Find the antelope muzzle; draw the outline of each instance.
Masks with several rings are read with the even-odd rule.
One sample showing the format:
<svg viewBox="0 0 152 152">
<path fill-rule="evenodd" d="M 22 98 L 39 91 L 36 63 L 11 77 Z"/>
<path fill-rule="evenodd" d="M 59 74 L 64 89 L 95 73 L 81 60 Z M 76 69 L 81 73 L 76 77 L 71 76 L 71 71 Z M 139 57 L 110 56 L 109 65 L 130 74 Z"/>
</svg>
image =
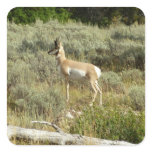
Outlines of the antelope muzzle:
<svg viewBox="0 0 152 152">
<path fill-rule="evenodd" d="M 47 54 L 52 55 L 57 55 L 59 51 L 58 49 L 54 49 L 47 52 L 49 53 Z"/>
</svg>

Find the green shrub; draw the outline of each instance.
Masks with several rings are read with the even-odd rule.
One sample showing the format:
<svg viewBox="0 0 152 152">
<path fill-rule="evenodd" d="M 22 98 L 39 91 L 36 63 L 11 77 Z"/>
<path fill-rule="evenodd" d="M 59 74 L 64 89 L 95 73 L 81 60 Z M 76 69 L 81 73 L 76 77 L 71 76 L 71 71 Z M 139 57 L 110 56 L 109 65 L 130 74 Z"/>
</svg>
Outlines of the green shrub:
<svg viewBox="0 0 152 152">
<path fill-rule="evenodd" d="M 145 68 L 145 50 L 143 46 L 143 45 L 136 44 L 131 42 L 129 43 L 128 41 L 128 43 L 110 39 L 108 39 L 106 44 L 107 46 L 106 50 L 101 48 L 96 49 L 96 53 L 90 56 L 90 59 L 93 64 L 104 67 L 103 68 L 103 69 L 108 70 L 121 71 L 125 69 L 134 68 L 141 69 L 139 70 L 144 70 Z"/>
<path fill-rule="evenodd" d="M 144 76 L 143 72 L 138 69 L 134 69 L 130 70 L 122 71 L 121 76 L 121 77 L 124 83 L 125 82 L 131 82 L 134 83 L 132 82 L 141 83 L 139 82 L 144 81 Z"/>
<path fill-rule="evenodd" d="M 33 88 L 28 88 L 26 85 L 20 84 L 18 85 L 17 85 L 10 90 L 10 94 L 8 99 L 8 103 L 12 106 L 14 106 L 10 108 L 14 108 L 21 112 L 22 111 L 26 111 L 29 115 L 38 117 L 39 118 L 40 116 L 44 118 L 45 119 L 48 115 L 52 114 L 52 117 L 50 118 L 54 119 L 61 114 L 61 113 L 65 106 L 65 99 L 62 95 L 61 97 L 61 90 L 57 89 L 52 87 L 46 91 L 47 90 L 44 90 L 40 92 Z M 51 114 L 50 112 L 51 110 Z"/>
<path fill-rule="evenodd" d="M 47 22 L 51 19 L 50 18 L 54 19 L 58 19 L 58 21 L 63 22 L 61 23 L 67 22 L 70 16 L 70 11 L 69 13 L 66 9 L 62 8 L 45 7 L 41 8 L 43 7 L 32 7 L 34 8 L 27 7 L 29 8 L 25 7 L 17 7 L 19 8 L 14 8 L 9 12 L 8 16 L 8 20 L 12 22 L 12 21 L 16 23 L 17 24 L 28 24 L 35 23 L 37 19 L 39 19 L 43 21 L 43 22 Z"/>
<path fill-rule="evenodd" d="M 50 115 L 49 113 L 51 110 L 52 118 L 53 119 L 54 119 L 61 114 L 61 113 L 65 106 L 65 98 L 61 96 L 61 90 L 51 87 L 49 90 L 41 92 L 34 91 L 28 98 L 27 100 L 28 102 L 28 106 L 27 104 L 29 111 L 33 111 L 33 110 L 37 112 L 37 113 L 45 118 L 46 118 L 46 116 Z"/>
<path fill-rule="evenodd" d="M 58 7 L 59 8 L 53 7 L 19 7 L 11 10 L 8 15 L 8 19 L 9 21 L 13 21 L 17 24 L 28 24 L 32 23 L 36 21 L 36 19 L 40 19 L 44 22 L 46 22 L 50 19 L 57 19 L 61 22 L 66 22 L 70 19 L 74 20 L 75 21 L 80 21 L 86 24 L 94 25 L 98 25 L 100 27 L 108 26 L 111 24 L 117 24 L 121 22 L 126 24 L 129 25 L 134 24 L 132 23 L 137 22 L 140 24 L 144 24 L 145 20 L 144 14 L 143 13 L 140 9 L 136 8 L 121 8 L 115 8 L 95 7 L 97 8 L 89 7 L 68 7 L 64 8 Z"/>
<path fill-rule="evenodd" d="M 26 62 L 29 62 L 30 67 L 34 72 L 37 76 L 38 80 L 42 82 L 46 81 L 50 83 L 52 83 L 57 80 L 59 80 L 59 74 L 58 76 L 56 66 L 55 59 L 53 57 L 49 56 L 46 52 L 42 52 L 38 51 L 35 55 L 30 57 L 29 55 L 29 60 Z"/>
<path fill-rule="evenodd" d="M 104 108 L 95 107 L 91 109 L 89 108 L 83 111 L 83 115 L 80 117 L 76 119 L 75 123 L 71 126 L 70 131 L 71 133 L 75 133 L 83 135 L 93 136 L 98 138 L 112 140 L 122 140 L 137 144 L 138 143 L 140 143 L 143 139 L 145 134 L 144 130 L 145 126 L 144 127 L 145 121 L 144 112 L 140 114 L 136 114 L 130 110 L 128 111 L 123 110 L 125 109 L 115 108 L 117 109 L 112 108 L 108 108 L 104 107 Z"/>
<path fill-rule="evenodd" d="M 111 37 L 114 39 L 122 40 L 123 39 L 129 39 L 135 41 L 139 41 L 143 42 L 145 41 L 145 37 L 144 34 L 145 34 L 142 30 L 141 26 L 125 26 L 127 27 L 118 28 L 116 27 L 115 31 L 112 32 Z"/>
<path fill-rule="evenodd" d="M 51 45 L 47 42 L 46 42 L 45 38 L 44 40 L 42 36 L 39 32 L 39 34 L 36 33 L 37 37 L 41 37 L 37 40 L 33 41 L 34 40 L 30 41 L 25 39 L 22 41 L 22 43 L 18 49 L 18 52 L 22 52 L 35 53 L 39 51 L 39 50 L 44 51 L 49 50 L 50 46 Z"/>
<path fill-rule="evenodd" d="M 131 47 L 120 56 L 122 63 L 121 61 L 122 65 L 126 66 L 125 65 L 128 67 L 134 67 L 138 69 L 144 70 L 145 68 L 145 48 L 142 46 L 138 46 L 140 47 Z"/>
<path fill-rule="evenodd" d="M 120 77 L 119 77 L 117 73 L 111 71 L 109 72 L 103 72 L 102 75 L 101 86 L 102 84 L 103 91 L 113 91 L 117 93 L 124 93 L 125 89 L 124 91 L 124 86 L 122 82 Z"/>
<path fill-rule="evenodd" d="M 32 71 L 30 69 L 29 65 L 27 64 L 23 61 L 19 59 L 19 61 L 18 59 L 15 63 L 11 62 L 8 61 L 8 69 L 7 74 L 8 72 L 7 81 L 8 86 L 15 86 L 16 84 L 23 83 L 30 85 L 31 83 L 31 82 L 35 81 L 36 77 L 35 73 Z"/>
<path fill-rule="evenodd" d="M 143 86 L 134 86 L 130 88 L 128 92 L 128 96 L 130 97 L 131 104 L 131 107 L 135 110 L 141 111 L 145 109 L 145 87 Z"/>
<path fill-rule="evenodd" d="M 11 95 L 13 100 L 22 99 L 28 98 L 26 97 L 29 95 L 29 91 L 30 91 L 28 87 L 28 85 L 22 84 L 17 84 L 13 87 L 12 87 L 10 91 L 11 91 Z"/>
<path fill-rule="evenodd" d="M 55 118 L 61 114 L 62 110 L 64 110 L 66 102 L 65 95 L 64 97 L 63 93 L 61 89 L 58 89 L 54 87 L 50 88 L 52 89 L 49 89 L 47 93 L 49 94 L 49 101 L 51 104 L 53 115 Z"/>
</svg>

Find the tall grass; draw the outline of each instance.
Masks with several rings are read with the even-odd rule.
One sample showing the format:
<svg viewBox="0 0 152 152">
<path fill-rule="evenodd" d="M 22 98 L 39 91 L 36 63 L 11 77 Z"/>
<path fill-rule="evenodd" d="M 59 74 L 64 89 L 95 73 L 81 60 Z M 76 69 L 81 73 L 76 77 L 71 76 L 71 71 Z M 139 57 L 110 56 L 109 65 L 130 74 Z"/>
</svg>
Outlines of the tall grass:
<svg viewBox="0 0 152 152">
<path fill-rule="evenodd" d="M 84 134 L 90 136 L 115 140 L 116 139 L 129 141 L 134 143 L 138 143 L 144 138 L 144 113 L 145 109 L 144 88 L 144 59 L 145 55 L 144 50 L 144 25 L 132 26 L 119 25 L 119 26 L 112 25 L 108 28 L 101 29 L 96 26 L 87 26 L 80 23 L 75 23 L 71 22 L 64 24 L 52 20 L 44 25 L 41 21 L 37 21 L 34 25 L 18 25 L 8 22 L 8 62 L 7 66 L 8 70 L 8 89 L 7 97 L 8 101 L 8 124 L 31 128 L 45 129 L 50 130 L 50 128 L 42 125 L 33 125 L 29 122 L 32 120 L 38 120 L 53 121 L 67 132 L 78 133 Z M 92 63 L 98 66 L 102 71 L 102 75 L 99 82 L 103 91 L 103 108 L 100 107 L 96 108 L 98 104 L 98 97 L 93 108 L 86 108 L 92 99 L 91 89 L 85 81 L 78 82 L 76 81 L 70 82 L 70 101 L 67 105 L 65 101 L 65 89 L 64 80 L 57 71 L 55 58 L 47 54 L 48 50 L 54 47 L 53 43 L 55 38 L 60 36 L 65 50 L 66 56 L 71 59 Z M 77 117 L 72 121 L 68 120 L 64 114 L 70 110 L 83 111 L 81 118 Z M 122 113 L 125 108 L 125 114 Z"/>
</svg>

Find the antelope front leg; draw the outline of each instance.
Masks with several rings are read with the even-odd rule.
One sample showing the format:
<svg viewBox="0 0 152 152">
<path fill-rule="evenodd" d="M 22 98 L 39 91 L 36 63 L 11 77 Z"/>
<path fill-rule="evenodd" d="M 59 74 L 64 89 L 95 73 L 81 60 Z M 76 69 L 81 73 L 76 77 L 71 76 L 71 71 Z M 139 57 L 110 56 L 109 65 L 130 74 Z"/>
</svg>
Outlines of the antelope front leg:
<svg viewBox="0 0 152 152">
<path fill-rule="evenodd" d="M 92 101 L 93 102 L 89 105 L 92 106 L 94 101 L 95 101 L 98 91 L 95 87 L 94 84 L 94 82 L 91 82 L 92 90 L 93 88 L 94 93 Z"/>
<path fill-rule="evenodd" d="M 66 79 L 66 101 L 69 102 L 69 81 L 67 76 Z"/>
</svg>

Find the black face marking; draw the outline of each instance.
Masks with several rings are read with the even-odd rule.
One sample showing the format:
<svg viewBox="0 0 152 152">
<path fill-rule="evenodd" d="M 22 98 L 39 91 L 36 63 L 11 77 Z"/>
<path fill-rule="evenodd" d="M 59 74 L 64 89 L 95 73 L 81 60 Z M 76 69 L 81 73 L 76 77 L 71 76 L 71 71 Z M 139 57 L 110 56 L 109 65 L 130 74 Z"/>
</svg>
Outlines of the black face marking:
<svg viewBox="0 0 152 152">
<path fill-rule="evenodd" d="M 47 52 L 49 53 L 47 54 L 52 55 L 57 55 L 59 51 L 58 49 L 54 49 Z"/>
<path fill-rule="evenodd" d="M 58 55 L 59 51 L 59 47 L 60 49 L 59 44 L 59 40 L 58 39 L 54 40 L 54 42 L 55 48 L 49 51 L 48 54 L 51 55 Z"/>
</svg>

